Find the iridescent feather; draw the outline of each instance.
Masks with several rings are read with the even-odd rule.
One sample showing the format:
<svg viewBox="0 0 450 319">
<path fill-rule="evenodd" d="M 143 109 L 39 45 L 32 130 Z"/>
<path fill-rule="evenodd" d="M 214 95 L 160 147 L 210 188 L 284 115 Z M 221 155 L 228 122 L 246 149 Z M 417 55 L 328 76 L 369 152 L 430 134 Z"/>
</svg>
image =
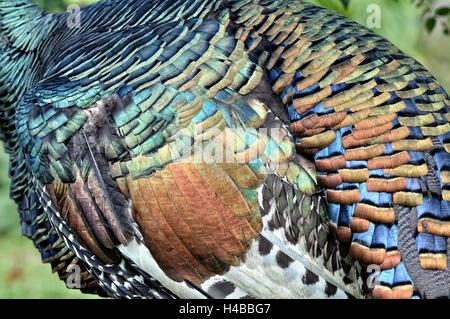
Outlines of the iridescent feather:
<svg viewBox="0 0 450 319">
<path fill-rule="evenodd" d="M 66 23 L 69 13 L 46 14 L 28 0 L 0 1 L 0 30 L 3 38 L 1 56 L 1 137 L 10 156 L 11 197 L 18 202 L 24 235 L 31 237 L 43 256 L 65 280 L 67 265 L 78 264 L 83 270 L 82 290 L 117 297 L 269 298 L 368 297 L 382 298 L 449 297 L 450 282 L 448 263 L 450 156 L 449 97 L 443 88 L 417 61 L 407 56 L 383 38 L 333 12 L 299 0 L 223 0 L 161 1 L 104 0 L 82 9 L 83 22 L 73 29 Z M 368 278 L 372 269 L 379 269 L 379 277 L 373 286 Z"/>
</svg>

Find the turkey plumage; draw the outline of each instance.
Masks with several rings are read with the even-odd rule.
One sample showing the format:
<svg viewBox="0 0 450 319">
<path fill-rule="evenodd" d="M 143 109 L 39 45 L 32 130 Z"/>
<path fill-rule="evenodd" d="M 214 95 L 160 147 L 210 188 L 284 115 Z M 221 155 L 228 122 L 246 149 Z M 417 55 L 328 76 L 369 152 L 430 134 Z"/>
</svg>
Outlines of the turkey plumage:
<svg viewBox="0 0 450 319">
<path fill-rule="evenodd" d="M 450 229 L 450 106 L 448 94 L 424 67 L 381 37 L 334 12 L 299 0 L 102 0 L 75 13 L 46 14 L 30 0 L 0 1 L 1 62 L 0 83 L 1 137 L 10 156 L 11 196 L 19 206 L 23 234 L 31 238 L 45 260 L 67 282 L 76 268 L 81 291 L 119 298 L 434 298 L 450 296 L 448 257 Z"/>
</svg>

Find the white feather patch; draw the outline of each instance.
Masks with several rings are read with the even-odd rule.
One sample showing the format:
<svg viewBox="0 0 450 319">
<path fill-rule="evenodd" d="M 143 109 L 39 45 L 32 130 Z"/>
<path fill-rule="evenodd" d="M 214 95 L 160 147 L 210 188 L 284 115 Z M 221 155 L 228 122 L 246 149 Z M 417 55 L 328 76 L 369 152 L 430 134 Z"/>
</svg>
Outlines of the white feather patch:
<svg viewBox="0 0 450 319">
<path fill-rule="evenodd" d="M 205 296 L 196 290 L 190 287 L 185 282 L 176 282 L 167 277 L 155 261 L 147 247 L 143 244 L 134 240 L 129 242 L 127 246 L 122 245 L 118 246 L 119 251 L 130 259 L 140 267 L 144 271 L 153 277 L 173 293 L 181 298 L 200 299 L 205 299 Z"/>
</svg>

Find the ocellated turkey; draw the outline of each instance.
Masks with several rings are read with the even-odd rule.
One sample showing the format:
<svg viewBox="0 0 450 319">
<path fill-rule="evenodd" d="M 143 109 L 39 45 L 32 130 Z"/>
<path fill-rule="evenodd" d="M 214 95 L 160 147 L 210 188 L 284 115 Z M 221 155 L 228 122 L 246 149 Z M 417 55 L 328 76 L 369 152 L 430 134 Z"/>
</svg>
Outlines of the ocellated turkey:
<svg viewBox="0 0 450 319">
<path fill-rule="evenodd" d="M 1 0 L 0 5 L 1 58 L 0 85 L 0 135 L 10 159 L 11 196 L 18 204 L 23 234 L 31 238 L 44 259 L 64 281 L 70 278 L 68 267 L 78 267 L 81 291 L 119 298 L 434 298 L 450 296 L 450 276 L 448 262 L 450 227 L 450 104 L 448 94 L 422 65 L 373 32 L 329 10 L 298 0 L 103 0 L 80 9 L 78 24 L 73 24 L 74 12 L 52 14 L 41 11 L 31 0 Z"/>
</svg>

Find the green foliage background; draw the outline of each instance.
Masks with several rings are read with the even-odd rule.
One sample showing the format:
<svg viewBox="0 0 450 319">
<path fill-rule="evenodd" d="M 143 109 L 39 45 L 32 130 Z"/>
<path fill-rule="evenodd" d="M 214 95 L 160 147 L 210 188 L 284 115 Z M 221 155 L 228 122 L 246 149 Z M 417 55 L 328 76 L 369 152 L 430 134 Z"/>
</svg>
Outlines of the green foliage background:
<svg viewBox="0 0 450 319">
<path fill-rule="evenodd" d="M 13 202 L 9 199 L 8 158 L 4 153 L 0 151 L 0 298 L 93 298 L 93 296 L 84 295 L 76 291 L 67 289 L 63 282 L 59 281 L 56 274 L 51 274 L 50 266 L 41 263 L 39 254 L 30 241 L 20 235 L 20 228 L 17 210 Z M 344 8 L 342 0 L 311 0 L 311 2 L 330 8 L 366 26 L 370 14 L 367 10 L 369 4 L 378 4 L 381 9 L 381 28 L 373 30 L 388 39 L 405 52 L 418 60 L 434 74 L 448 92 L 450 92 L 450 38 L 439 29 L 441 25 L 437 25 L 432 33 L 428 33 L 423 25 L 426 18 L 422 17 L 422 8 L 414 5 L 411 1 L 381 0 L 349 0 L 348 9 Z M 65 11 L 69 4 L 88 5 L 96 0 L 35 0 L 45 10 L 54 12 Z M 436 5 L 448 4 L 447 0 L 432 1 Z"/>
</svg>

